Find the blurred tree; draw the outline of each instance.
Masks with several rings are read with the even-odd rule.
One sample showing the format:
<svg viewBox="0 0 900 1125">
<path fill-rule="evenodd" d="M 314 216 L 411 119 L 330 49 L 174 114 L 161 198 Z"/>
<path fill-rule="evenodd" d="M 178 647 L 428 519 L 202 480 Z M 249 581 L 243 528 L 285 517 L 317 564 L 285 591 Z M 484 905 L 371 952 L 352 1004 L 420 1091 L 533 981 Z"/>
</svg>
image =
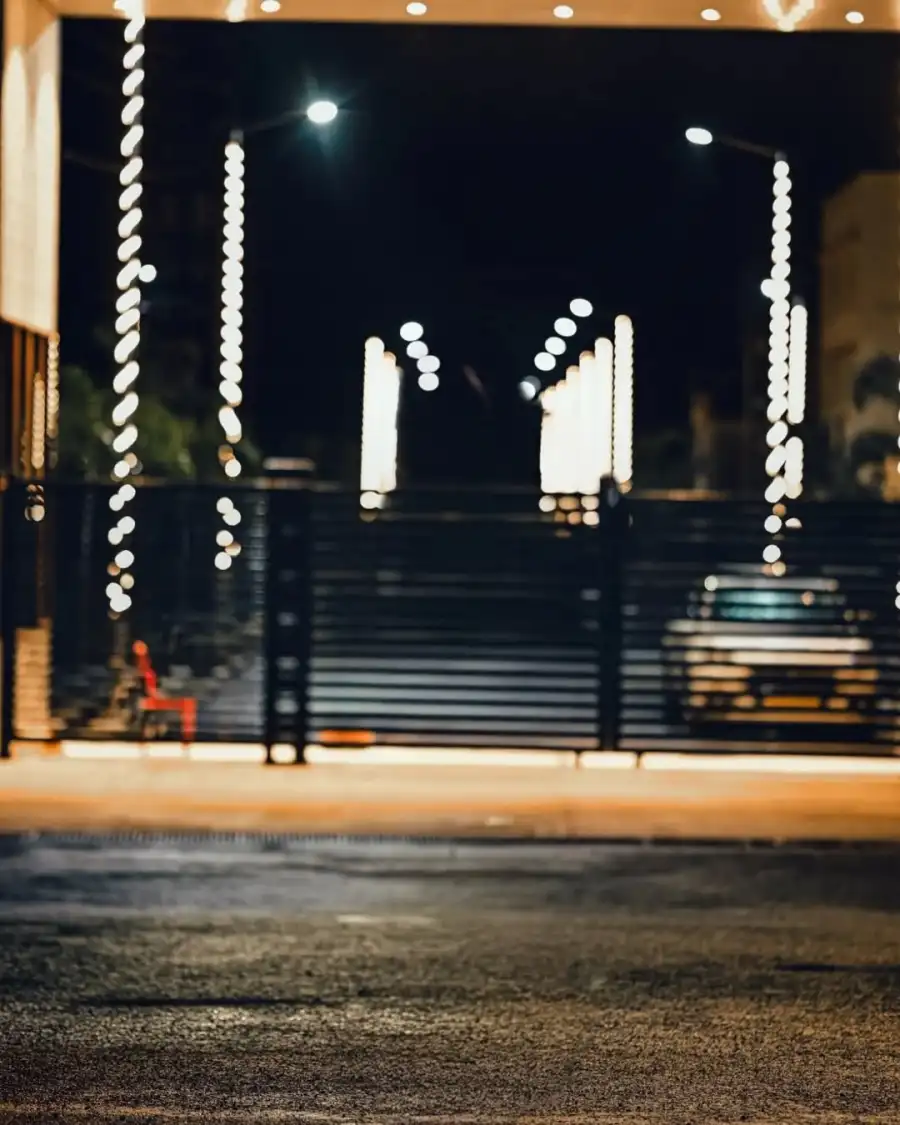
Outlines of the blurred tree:
<svg viewBox="0 0 900 1125">
<path fill-rule="evenodd" d="M 152 389 L 154 381 L 150 372 L 141 391 L 136 420 L 140 435 L 136 449 L 148 476 L 179 479 L 222 479 L 218 450 L 223 439 L 217 416 L 216 404 L 207 402 L 201 407 L 199 423 L 189 413 L 177 411 Z M 109 390 L 99 388 L 88 372 L 77 366 L 64 366 L 60 373 L 60 411 L 58 453 L 58 470 L 61 476 L 107 480 L 114 458 L 109 446 L 113 433 L 110 418 L 116 396 Z M 261 454 L 251 439 L 245 438 L 240 445 L 240 459 L 246 472 L 252 475 L 260 468 Z"/>
<path fill-rule="evenodd" d="M 848 414 L 844 430 L 843 470 L 839 475 L 838 484 L 845 490 L 880 496 L 884 493 L 885 468 L 889 458 L 896 456 L 900 424 L 898 413 L 900 406 L 900 362 L 891 356 L 880 355 L 865 364 L 854 380 L 852 409 Z"/>
</svg>

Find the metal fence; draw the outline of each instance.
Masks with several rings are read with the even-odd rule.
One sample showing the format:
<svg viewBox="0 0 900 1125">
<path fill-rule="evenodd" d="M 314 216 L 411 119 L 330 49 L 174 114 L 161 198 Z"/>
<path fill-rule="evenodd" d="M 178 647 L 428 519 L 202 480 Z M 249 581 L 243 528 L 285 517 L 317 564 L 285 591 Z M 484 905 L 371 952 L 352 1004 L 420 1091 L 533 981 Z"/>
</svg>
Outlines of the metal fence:
<svg viewBox="0 0 900 1125">
<path fill-rule="evenodd" d="M 761 562 L 766 508 L 750 501 L 603 496 L 599 501 L 543 500 L 531 491 L 400 492 L 376 510 L 360 510 L 358 493 L 286 478 L 228 491 L 194 486 L 141 487 L 130 509 L 135 519 L 133 606 L 120 621 L 109 620 L 105 591 L 114 550 L 108 541 L 111 490 L 99 485 L 46 484 L 43 520 L 28 520 L 26 485 L 10 484 L 3 496 L 2 604 L 4 737 L 47 740 L 178 738 L 177 715 L 145 713 L 130 646 L 144 640 L 166 695 L 198 700 L 198 741 L 307 744 L 593 750 L 894 752 L 900 738 L 899 508 L 884 504 L 798 503 L 791 510 L 801 525 L 783 531 L 784 575 L 766 573 Z M 241 513 L 240 552 L 226 571 L 216 569 L 217 500 L 225 493 Z"/>
</svg>

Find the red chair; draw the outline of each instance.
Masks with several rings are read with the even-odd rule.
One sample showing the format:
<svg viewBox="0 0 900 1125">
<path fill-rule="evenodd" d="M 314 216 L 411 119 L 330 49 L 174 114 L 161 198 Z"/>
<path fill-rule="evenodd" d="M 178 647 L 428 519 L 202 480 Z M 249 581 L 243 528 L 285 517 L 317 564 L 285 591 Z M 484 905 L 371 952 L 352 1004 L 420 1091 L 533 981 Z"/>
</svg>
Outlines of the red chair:
<svg viewBox="0 0 900 1125">
<path fill-rule="evenodd" d="M 137 669 L 143 683 L 144 695 L 140 702 L 140 708 L 144 714 L 155 712 L 177 712 L 181 719 L 181 740 L 184 747 L 188 746 L 195 738 L 197 722 L 197 698 L 185 697 L 180 698 L 166 696 L 160 692 L 157 675 L 151 663 L 148 647 L 144 641 L 135 641 L 131 649 L 136 659 Z"/>
</svg>

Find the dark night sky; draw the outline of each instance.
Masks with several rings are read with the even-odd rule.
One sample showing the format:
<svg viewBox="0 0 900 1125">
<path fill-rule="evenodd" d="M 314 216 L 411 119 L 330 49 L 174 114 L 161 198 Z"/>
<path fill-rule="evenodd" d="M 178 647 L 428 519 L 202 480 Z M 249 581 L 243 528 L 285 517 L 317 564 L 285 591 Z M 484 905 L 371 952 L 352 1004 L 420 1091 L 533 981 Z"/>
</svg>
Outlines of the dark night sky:
<svg viewBox="0 0 900 1125">
<path fill-rule="evenodd" d="M 445 471 L 458 441 L 472 448 L 480 474 L 522 479 L 532 468 L 537 417 L 518 401 L 516 386 L 572 296 L 585 295 L 597 306 L 596 331 L 609 331 L 613 314 L 627 310 L 636 323 L 637 429 L 684 425 L 689 387 L 712 386 L 723 409 L 736 410 L 743 322 L 766 322 L 758 285 L 766 270 L 770 172 L 764 161 L 718 148 L 694 150 L 683 139 L 684 127 L 697 123 L 790 151 L 796 169 L 795 287 L 814 300 L 818 210 L 822 197 L 858 169 L 893 166 L 897 145 L 893 94 L 896 47 L 888 37 L 516 29 L 470 29 L 415 26 L 166 24 L 149 27 L 148 50 L 148 174 L 166 135 L 190 167 L 189 176 L 220 197 L 217 161 L 226 126 L 272 117 L 319 94 L 338 101 L 343 113 L 327 134 L 300 123 L 248 140 L 247 416 L 268 452 L 297 452 L 298 434 L 323 433 L 333 440 L 357 437 L 362 341 L 373 332 L 395 345 L 401 321 L 419 319 L 444 369 L 437 394 L 407 393 L 408 455 L 424 475 Z M 64 172 L 62 290 L 64 359 L 81 360 L 112 281 L 110 195 L 102 174 L 69 161 Z M 70 153 L 115 160 L 119 24 L 90 22 L 66 26 L 63 147 Z M 489 418 L 461 376 L 464 362 L 475 367 L 493 398 Z M 214 313 L 219 263 L 214 255 L 201 275 Z M 200 346 L 215 338 L 212 322 Z"/>
</svg>

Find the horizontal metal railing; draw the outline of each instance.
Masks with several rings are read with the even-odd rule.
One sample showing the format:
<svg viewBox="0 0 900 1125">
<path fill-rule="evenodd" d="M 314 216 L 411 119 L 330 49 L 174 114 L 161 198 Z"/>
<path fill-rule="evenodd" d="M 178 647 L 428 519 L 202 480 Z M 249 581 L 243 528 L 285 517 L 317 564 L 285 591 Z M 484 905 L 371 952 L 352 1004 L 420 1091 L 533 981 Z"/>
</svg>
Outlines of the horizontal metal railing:
<svg viewBox="0 0 900 1125">
<path fill-rule="evenodd" d="M 800 526 L 784 530 L 785 575 L 767 573 L 762 562 L 764 506 L 751 500 L 630 495 L 613 504 L 546 503 L 530 489 L 414 490 L 393 494 L 379 511 L 362 510 L 355 490 L 281 478 L 228 489 L 195 485 L 141 485 L 130 509 L 135 518 L 133 607 L 117 622 L 106 615 L 111 490 L 98 484 L 44 482 L 45 517 L 39 523 L 25 519 L 26 484 L 16 481 L 3 493 L 2 624 L 11 701 L 4 705 L 6 739 L 178 739 L 176 716 L 143 716 L 130 646 L 138 638 L 147 643 L 164 692 L 198 699 L 198 742 L 296 743 L 359 746 L 655 751 L 895 753 L 900 726 L 900 638 L 897 631 L 900 510 L 886 504 L 819 502 L 793 505 Z M 241 512 L 240 553 L 225 572 L 216 569 L 217 500 L 226 492 Z M 33 696 L 48 695 L 42 720 Z"/>
</svg>

